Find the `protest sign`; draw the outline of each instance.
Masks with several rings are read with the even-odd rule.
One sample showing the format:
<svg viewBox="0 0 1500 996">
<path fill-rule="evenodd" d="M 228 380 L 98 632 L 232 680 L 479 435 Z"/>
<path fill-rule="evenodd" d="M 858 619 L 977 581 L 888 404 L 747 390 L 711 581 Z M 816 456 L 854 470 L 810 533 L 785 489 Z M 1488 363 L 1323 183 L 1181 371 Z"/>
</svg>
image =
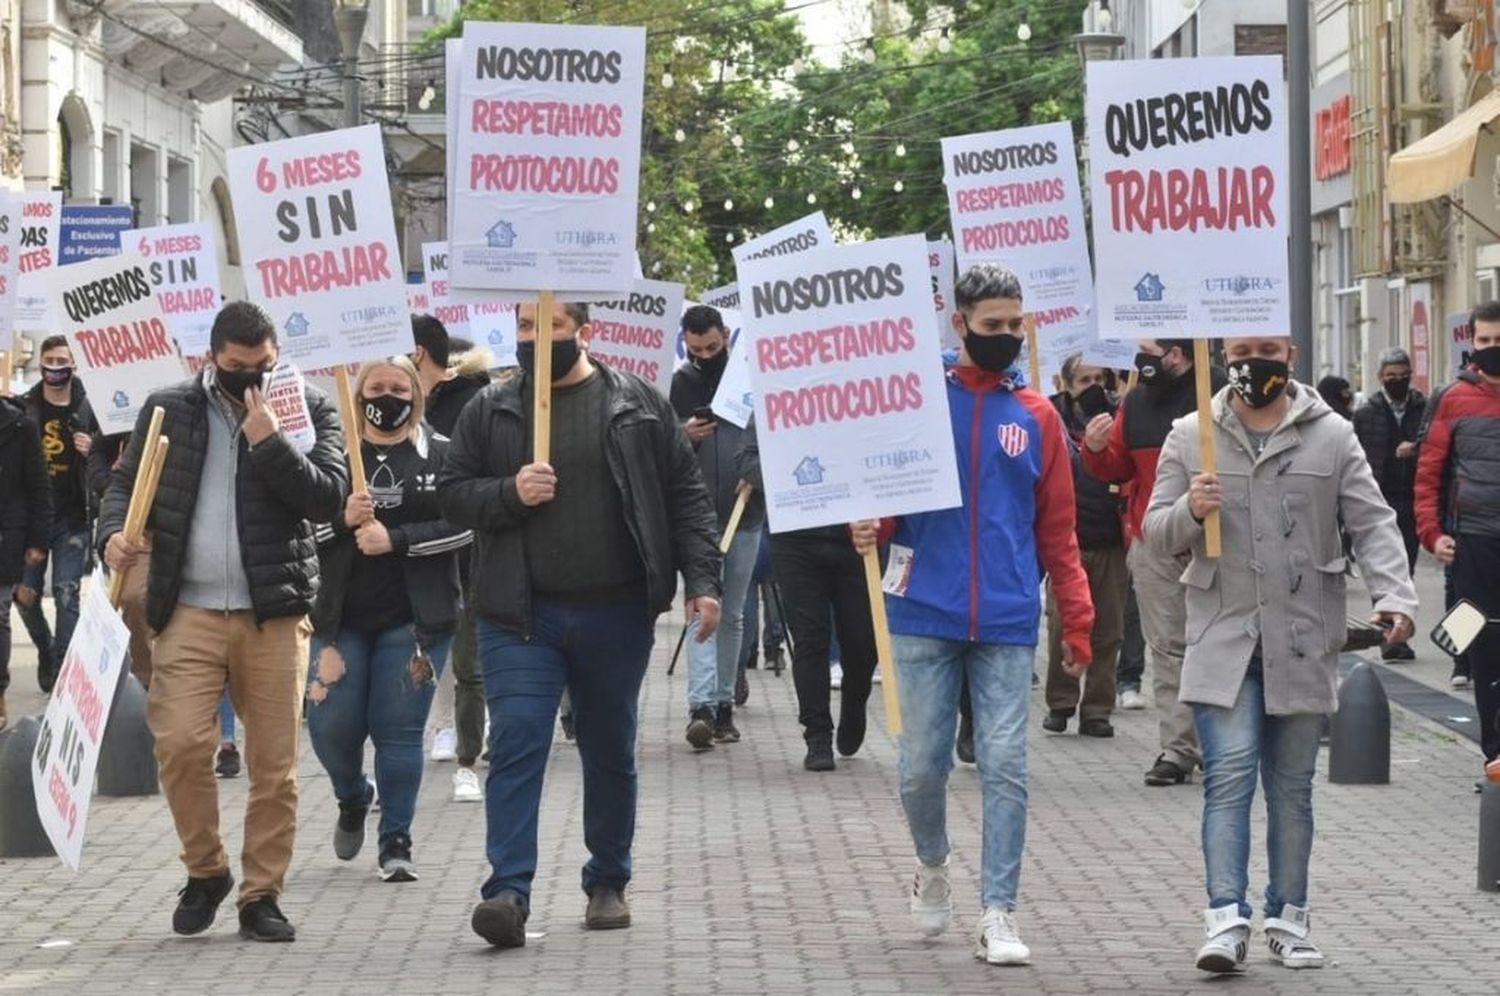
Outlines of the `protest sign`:
<svg viewBox="0 0 1500 996">
<path fill-rule="evenodd" d="M 956 349 L 960 344 L 960 338 L 952 319 L 957 313 L 955 293 L 955 249 L 951 241 L 927 241 L 928 260 L 931 273 L 933 302 L 938 324 L 941 345 L 945 349 Z"/>
<path fill-rule="evenodd" d="M 59 317 L 58 330 L 66 333 L 81 379 L 87 383 L 103 436 L 132 430 L 149 393 L 182 380 L 188 373 L 172 339 L 166 319 L 149 276 L 149 260 L 134 251 L 51 270 L 49 309 Z"/>
<path fill-rule="evenodd" d="M 469 329 L 471 340 L 475 346 L 487 348 L 492 356 L 492 368 L 513 367 L 517 365 L 516 353 L 517 313 L 515 304 L 498 299 L 471 301 L 469 305 Z"/>
<path fill-rule="evenodd" d="M 589 356 L 610 366 L 631 372 L 654 384 L 664 397 L 669 396 L 675 365 L 676 340 L 683 303 L 684 288 L 681 284 L 658 281 L 639 280 L 629 295 L 612 300 L 590 304 L 590 327 L 592 332 L 588 348 Z"/>
<path fill-rule="evenodd" d="M 740 272 L 749 365 L 771 528 L 777 532 L 953 507 L 960 499 L 940 348 L 933 318 L 925 240 L 916 235 L 747 261 Z"/>
<path fill-rule="evenodd" d="M 644 28 L 467 21 L 465 25 L 458 71 L 456 134 L 457 161 L 452 168 L 451 277 L 458 287 L 522 292 L 588 292 L 587 300 L 629 291 L 634 279 L 646 36 Z"/>
<path fill-rule="evenodd" d="M 185 359 L 201 358 L 208 353 L 211 327 L 222 305 L 215 234 L 210 223 L 188 223 L 133 230 L 122 237 L 124 245 L 149 260 L 147 270 L 171 334 L 178 344 Z"/>
<path fill-rule="evenodd" d="M 1115 339 L 1288 335 L 1290 329 L 1286 213 L 1287 136 L 1284 103 L 1283 61 L 1279 55 L 1088 63 L 1087 110 L 1100 337 Z"/>
<path fill-rule="evenodd" d="M 426 282 L 418 283 L 408 283 L 406 287 L 407 303 L 410 314 L 431 314 L 431 305 L 430 290 Z"/>
<path fill-rule="evenodd" d="M 307 368 L 354 362 L 408 352 L 412 344 L 406 285 L 397 246 L 380 128 L 372 125 L 229 149 L 227 156 L 249 298 L 266 309 L 279 331 L 282 357 Z"/>
<path fill-rule="evenodd" d="M 16 313 L 16 332 L 50 334 L 55 330 L 56 321 L 49 309 L 48 278 L 57 261 L 56 247 L 61 210 L 61 193 L 56 191 L 18 193 L 21 203 L 20 241 L 17 260 L 18 276 L 18 297 Z"/>
<path fill-rule="evenodd" d="M 793 255 L 834 246 L 834 241 L 826 217 L 822 211 L 817 211 L 750 240 L 734 248 L 731 254 L 738 270 L 745 262 L 770 257 Z"/>
<path fill-rule="evenodd" d="M 1447 330 L 1450 373 L 1456 375 L 1466 369 L 1472 360 L 1474 331 L 1471 312 L 1448 314 L 1445 324 Z"/>
<path fill-rule="evenodd" d="M 446 223 L 444 231 L 450 233 L 454 230 L 455 191 L 457 172 L 456 166 L 458 158 L 457 142 L 461 79 L 460 66 L 462 55 L 462 35 L 444 40 L 445 71 L 444 111 L 445 115 L 445 163 Z"/>
<path fill-rule="evenodd" d="M 122 235 L 134 226 L 134 211 L 130 205 L 63 205 L 61 209 L 60 228 L 58 244 L 58 265 L 65 266 L 89 260 L 118 254 L 122 247 Z"/>
<path fill-rule="evenodd" d="M 18 264 L 21 234 L 22 199 L 11 192 L 0 191 L 0 351 L 4 351 L 8 365 L 11 360 L 16 328 L 16 312 L 18 300 Z M 9 386 L 9 369 L 0 374 L 0 393 L 7 393 Z"/>
<path fill-rule="evenodd" d="M 738 310 L 740 306 L 738 283 L 731 283 L 721 287 L 708 290 L 703 293 L 700 298 L 700 303 L 716 308 L 722 311 L 726 309 Z"/>
<path fill-rule="evenodd" d="M 456 299 L 452 292 L 448 270 L 449 247 L 447 242 L 430 242 L 422 244 L 424 267 L 429 303 L 428 313 L 442 323 L 450 336 L 465 338 L 470 337 L 469 320 L 469 304 L 465 301 Z"/>
<path fill-rule="evenodd" d="M 741 336 L 742 318 L 738 311 L 720 309 L 727 329 L 731 331 L 731 354 L 711 404 L 711 409 L 715 415 L 742 429 L 746 427 L 754 413 L 754 396 L 749 365 L 751 352 L 748 338 Z"/>
<path fill-rule="evenodd" d="M 311 420 L 310 412 L 306 398 L 304 377 L 293 364 L 279 363 L 269 375 L 264 386 L 265 398 L 277 418 L 280 431 L 303 453 L 310 451 L 316 441 L 316 432 Z"/>
<path fill-rule="evenodd" d="M 37 812 L 43 827 L 58 856 L 75 872 L 79 868 L 100 748 L 128 648 L 129 632 L 109 603 L 101 570 L 96 570 L 82 591 L 79 616 L 44 715 L 32 759 L 32 786 Z"/>
</svg>

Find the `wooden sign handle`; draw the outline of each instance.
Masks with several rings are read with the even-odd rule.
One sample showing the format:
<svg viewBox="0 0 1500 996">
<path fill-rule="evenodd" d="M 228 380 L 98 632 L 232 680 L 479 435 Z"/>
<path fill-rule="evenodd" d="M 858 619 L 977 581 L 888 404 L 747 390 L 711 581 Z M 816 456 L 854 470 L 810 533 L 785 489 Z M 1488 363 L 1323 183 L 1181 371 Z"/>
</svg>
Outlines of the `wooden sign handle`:
<svg viewBox="0 0 1500 996">
<path fill-rule="evenodd" d="M 739 486 L 735 503 L 719 546 L 720 554 L 727 555 L 737 532 L 747 504 L 751 489 L 748 483 L 742 481 Z"/>
<path fill-rule="evenodd" d="M 535 355 L 533 381 L 534 404 L 533 419 L 534 440 L 533 445 L 533 461 L 537 463 L 550 463 L 551 398 L 553 377 L 551 347 L 553 339 L 552 328 L 552 316 L 554 308 L 554 293 L 550 291 L 540 291 L 535 327 Z"/>
<path fill-rule="evenodd" d="M 1212 391 L 1209 341 L 1197 338 L 1194 342 L 1194 370 L 1196 385 L 1198 426 L 1200 435 L 1202 473 L 1216 473 L 1216 449 L 1212 409 Z M 1217 559 L 1222 553 L 1220 514 L 1216 511 L 1209 514 L 1204 521 L 1206 556 Z"/>
<path fill-rule="evenodd" d="M 123 530 L 126 540 L 134 544 L 141 540 L 161 477 L 170 441 L 161 433 L 165 412 L 159 405 L 153 410 L 133 485 Z M 108 593 L 110 604 L 118 608 L 123 590 L 125 576 L 123 571 L 111 572 Z"/>
<path fill-rule="evenodd" d="M 344 428 L 346 451 L 351 472 L 351 489 L 353 493 L 364 493 L 367 487 L 359 430 L 359 420 L 352 385 L 345 364 L 336 368 L 335 377 L 341 416 Z"/>
<path fill-rule="evenodd" d="M 1035 313 L 1026 313 L 1023 318 L 1023 323 L 1028 359 L 1030 387 L 1036 391 L 1047 394 L 1040 382 L 1041 378 L 1040 372 L 1041 368 L 1038 344 Z"/>
<path fill-rule="evenodd" d="M 872 549 L 863 555 L 864 570 L 870 604 L 887 718 L 887 730 L 894 736 L 899 736 L 903 731 L 902 719 L 892 643 L 886 610 L 877 550 Z"/>
<path fill-rule="evenodd" d="M 2 350 L 0 354 L 0 396 L 9 396 L 11 392 L 11 383 L 13 375 L 13 367 L 12 354 L 10 350 Z"/>
</svg>

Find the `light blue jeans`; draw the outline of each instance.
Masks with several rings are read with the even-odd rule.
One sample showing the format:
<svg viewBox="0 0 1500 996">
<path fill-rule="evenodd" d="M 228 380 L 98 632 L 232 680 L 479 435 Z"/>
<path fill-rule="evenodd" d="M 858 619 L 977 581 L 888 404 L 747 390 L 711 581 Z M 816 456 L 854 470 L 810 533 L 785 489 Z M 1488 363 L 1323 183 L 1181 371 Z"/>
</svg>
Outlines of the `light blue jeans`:
<svg viewBox="0 0 1500 996">
<path fill-rule="evenodd" d="M 698 626 L 696 618 L 690 620 L 686 645 L 688 660 L 688 702 L 690 711 L 702 706 L 713 707 L 732 704 L 738 671 L 743 631 L 743 610 L 760 545 L 761 529 L 738 530 L 724 559 L 720 624 L 712 637 L 701 643 L 696 640 Z"/>
<path fill-rule="evenodd" d="M 980 776 L 983 820 L 982 832 L 981 899 L 983 906 L 1012 910 L 1016 907 L 1027 817 L 1026 726 L 1035 647 L 976 643 L 896 634 L 893 638 L 904 731 L 899 740 L 900 795 L 919 860 L 927 864 L 940 864 L 951 851 L 946 822 L 946 788 L 953 761 L 959 696 L 967 678 L 973 701 L 976 759 Z"/>
<path fill-rule="evenodd" d="M 1204 766 L 1204 799 L 1201 831 L 1210 907 L 1237 906 L 1242 917 L 1252 915 L 1247 897 L 1251 810 L 1258 775 L 1265 789 L 1268 825 L 1266 840 L 1269 870 L 1264 909 L 1265 917 L 1279 917 L 1284 905 L 1306 906 L 1309 863 L 1313 837 L 1312 786 L 1324 717 L 1320 714 L 1268 715 L 1265 711 L 1261 660 L 1254 658 L 1232 709 L 1199 704 L 1193 706 Z"/>
</svg>

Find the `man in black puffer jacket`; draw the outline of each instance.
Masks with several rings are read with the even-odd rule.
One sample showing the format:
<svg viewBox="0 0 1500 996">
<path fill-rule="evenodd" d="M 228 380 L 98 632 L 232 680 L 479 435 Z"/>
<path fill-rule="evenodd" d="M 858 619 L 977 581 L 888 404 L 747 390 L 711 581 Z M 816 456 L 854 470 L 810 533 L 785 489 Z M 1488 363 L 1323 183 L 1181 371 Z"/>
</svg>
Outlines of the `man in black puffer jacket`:
<svg viewBox="0 0 1500 996">
<path fill-rule="evenodd" d="M 110 569 L 125 570 L 138 556 L 149 555 L 147 620 L 156 634 L 148 709 L 162 785 L 176 825 L 189 878 L 172 923 L 177 934 L 206 931 L 233 882 L 218 831 L 218 797 L 214 769 L 217 705 L 226 684 L 244 729 L 251 791 L 246 810 L 239 920 L 242 938 L 290 942 L 295 933 L 277 905 L 293 850 L 297 802 L 296 760 L 311 627 L 307 618 L 318 586 L 318 562 L 312 522 L 327 522 L 340 512 L 350 484 L 335 408 L 315 389 L 306 392 L 316 440 L 305 454 L 282 432 L 259 386 L 279 357 L 275 328 L 260 307 L 237 301 L 220 310 L 211 331 L 211 360 L 200 376 L 150 396 L 103 499 L 97 539 Z M 130 544 L 122 530 L 152 411 L 158 405 L 166 410 L 163 431 L 171 443 L 148 525 L 150 548 Z"/>
</svg>

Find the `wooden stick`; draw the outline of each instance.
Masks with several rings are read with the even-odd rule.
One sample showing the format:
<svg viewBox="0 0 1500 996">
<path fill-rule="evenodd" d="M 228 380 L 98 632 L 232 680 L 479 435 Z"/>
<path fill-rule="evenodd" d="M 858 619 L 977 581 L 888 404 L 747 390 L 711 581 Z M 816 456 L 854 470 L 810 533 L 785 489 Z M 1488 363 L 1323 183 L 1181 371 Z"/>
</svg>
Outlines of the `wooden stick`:
<svg viewBox="0 0 1500 996">
<path fill-rule="evenodd" d="M 737 532 L 744 512 L 746 508 L 751 489 L 747 482 L 742 481 L 738 488 L 737 497 L 724 533 L 719 545 L 721 554 L 727 555 Z"/>
<path fill-rule="evenodd" d="M 11 392 L 11 382 L 13 375 L 13 364 L 11 350 L 2 350 L 0 354 L 0 396 L 9 396 Z"/>
<path fill-rule="evenodd" d="M 552 330 L 552 316 L 554 308 L 554 295 L 552 291 L 540 291 L 535 324 L 535 354 L 533 384 L 534 401 L 533 424 L 534 439 L 533 452 L 533 462 L 545 464 L 550 462 L 551 396 L 553 378 L 551 348 L 553 339 Z"/>
<path fill-rule="evenodd" d="M 164 436 L 157 433 L 148 436 L 133 486 L 123 531 L 127 541 L 135 545 L 141 541 L 161 478 L 169 447 L 169 440 Z M 125 577 L 124 571 L 115 571 L 110 576 L 108 596 L 112 606 L 118 608 L 123 590 Z M 152 427 L 159 430 L 165 411 L 159 407 L 153 412 Z"/>
<path fill-rule="evenodd" d="M 878 554 L 874 548 L 863 555 L 865 576 L 870 603 L 889 732 L 894 736 L 899 736 L 903 730 L 900 702 L 891 636 L 886 611 Z"/>
<path fill-rule="evenodd" d="M 1023 318 L 1026 347 L 1028 352 L 1030 387 L 1034 390 L 1044 394 L 1050 393 L 1041 386 L 1040 368 L 1041 369 L 1036 327 L 1035 313 L 1026 313 Z"/>
<path fill-rule="evenodd" d="M 1209 341 L 1197 338 L 1194 342 L 1194 367 L 1196 386 L 1198 425 L 1200 436 L 1200 453 L 1203 473 L 1216 473 L 1216 450 L 1212 409 L 1212 392 Z M 1218 558 L 1222 551 L 1220 514 L 1216 511 L 1209 514 L 1204 521 L 1206 555 L 1210 558 Z"/>
<path fill-rule="evenodd" d="M 1139 375 L 1139 369 L 1132 368 L 1128 373 L 1125 390 L 1127 394 L 1138 385 Z"/>
<path fill-rule="evenodd" d="M 359 419 L 352 387 L 346 364 L 336 367 L 335 379 L 344 431 L 346 450 L 351 472 L 351 488 L 353 493 L 364 493 L 367 489 L 359 429 Z"/>
</svg>

